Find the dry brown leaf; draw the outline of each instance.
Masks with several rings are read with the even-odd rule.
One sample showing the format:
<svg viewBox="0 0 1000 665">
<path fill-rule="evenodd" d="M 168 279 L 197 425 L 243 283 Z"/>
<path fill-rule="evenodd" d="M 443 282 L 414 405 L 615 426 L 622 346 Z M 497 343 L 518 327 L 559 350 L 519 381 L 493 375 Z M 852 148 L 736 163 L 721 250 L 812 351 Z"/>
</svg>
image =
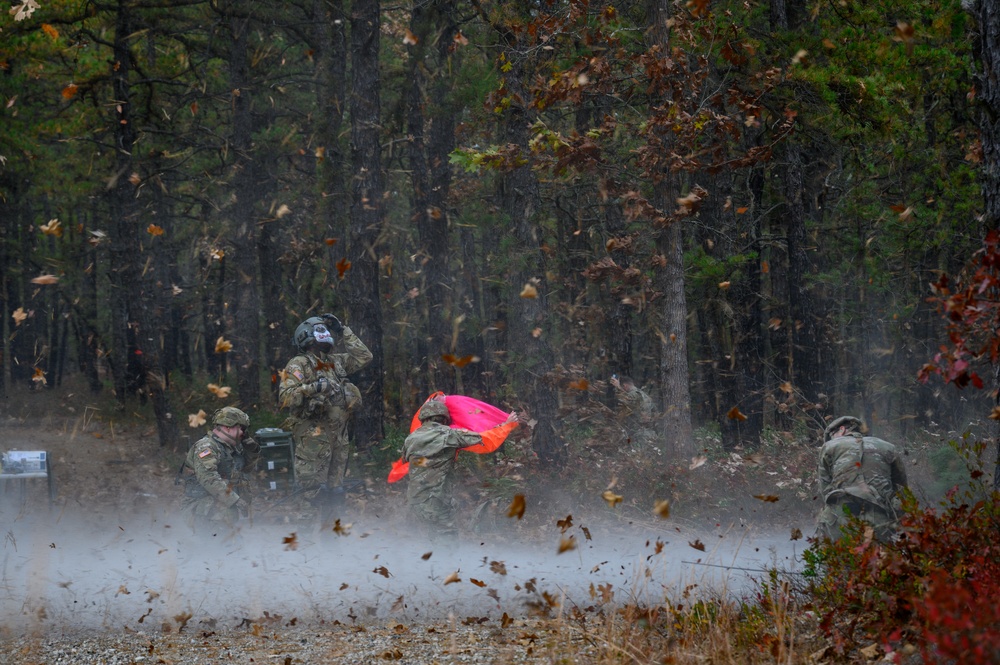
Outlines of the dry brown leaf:
<svg viewBox="0 0 1000 665">
<path fill-rule="evenodd" d="M 752 497 L 762 501 L 771 503 L 779 501 L 779 497 L 775 495 L 757 494 Z"/>
<path fill-rule="evenodd" d="M 199 410 L 199 412 L 195 414 L 188 414 L 189 424 L 190 427 L 195 428 L 200 427 L 206 424 L 206 414 L 204 410 Z"/>
<path fill-rule="evenodd" d="M 747 420 L 747 416 L 740 412 L 739 408 L 734 406 L 727 413 L 727 419 L 734 420 L 743 421 Z"/>
<path fill-rule="evenodd" d="M 11 315 L 15 322 L 15 327 L 19 326 L 22 322 L 28 318 L 28 314 L 22 309 L 24 308 L 19 307 Z"/>
<path fill-rule="evenodd" d="M 670 504 L 668 500 L 655 500 L 653 513 L 661 518 L 666 519 L 670 517 Z"/>
<path fill-rule="evenodd" d="M 288 536 L 284 537 L 282 542 L 286 551 L 295 551 L 298 546 L 297 534 L 294 532 Z"/>
<path fill-rule="evenodd" d="M 460 582 L 462 580 L 459 576 L 459 571 L 455 571 L 448 575 L 445 579 L 443 583 L 444 585 L 448 585 L 448 584 Z"/>
<path fill-rule="evenodd" d="M 557 553 L 560 554 L 564 552 L 576 549 L 577 546 L 577 542 L 574 536 L 570 535 L 569 537 L 561 537 Z"/>
<path fill-rule="evenodd" d="M 692 458 L 691 462 L 689 466 L 689 470 L 694 470 L 705 464 L 708 460 L 707 456 L 697 456 Z"/>
<path fill-rule="evenodd" d="M 215 353 L 227 353 L 232 350 L 233 346 L 229 341 L 225 340 L 223 336 L 219 336 L 216 341 L 215 346 Z"/>
<path fill-rule="evenodd" d="M 705 546 L 700 540 L 696 539 L 695 541 L 688 543 L 690 547 L 700 551 L 705 551 Z"/>
<path fill-rule="evenodd" d="M 526 506 L 525 496 L 518 494 L 513 497 L 513 498 L 507 512 L 507 517 L 515 517 L 519 520 L 523 517 Z"/>
<path fill-rule="evenodd" d="M 618 495 L 609 490 L 605 490 L 602 494 L 602 497 L 612 508 L 623 501 L 623 497 L 620 495 Z"/>
<path fill-rule="evenodd" d="M 520 293 L 520 297 L 530 299 L 537 298 L 538 294 L 537 289 L 534 285 L 530 284 L 525 284 Z"/>
<path fill-rule="evenodd" d="M 572 515 L 568 515 L 565 519 L 557 521 L 557 525 L 561 530 L 562 533 L 565 533 L 568 529 L 572 527 L 573 523 L 572 519 Z"/>
<path fill-rule="evenodd" d="M 57 276 L 50 274 L 44 274 L 30 280 L 32 284 L 45 285 L 49 285 L 58 283 L 59 279 Z"/>
</svg>

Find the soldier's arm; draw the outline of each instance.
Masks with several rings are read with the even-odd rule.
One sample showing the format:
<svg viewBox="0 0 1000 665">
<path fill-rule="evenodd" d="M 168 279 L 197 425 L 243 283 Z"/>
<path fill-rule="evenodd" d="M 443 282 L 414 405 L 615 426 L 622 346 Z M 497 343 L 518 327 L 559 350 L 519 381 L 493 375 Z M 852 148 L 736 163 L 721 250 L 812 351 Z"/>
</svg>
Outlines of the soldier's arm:
<svg viewBox="0 0 1000 665">
<path fill-rule="evenodd" d="M 218 471 L 218 457 L 209 445 L 204 445 L 197 448 L 193 451 L 190 461 L 195 472 L 196 477 L 200 485 L 219 502 L 228 507 L 233 505 L 239 500 L 239 496 L 232 489 L 229 483 L 221 477 Z"/>
<path fill-rule="evenodd" d="M 891 467 L 891 479 L 894 487 L 894 491 L 898 492 L 904 488 L 908 487 L 907 477 L 904 462 L 901 455 L 897 453 L 894 457 Z"/>
<path fill-rule="evenodd" d="M 832 463 L 828 458 L 828 454 L 825 448 L 821 453 L 818 472 L 819 490 L 821 496 L 825 495 L 832 482 Z"/>
<path fill-rule="evenodd" d="M 343 332 L 343 341 L 347 350 L 347 354 L 341 354 L 342 361 L 345 371 L 349 374 L 359 370 L 372 361 L 373 355 L 366 345 L 354 334 L 350 327 L 345 326 Z"/>
<path fill-rule="evenodd" d="M 310 376 L 304 365 L 301 355 L 289 362 L 284 371 L 279 388 L 279 403 L 282 407 L 289 408 L 300 407 L 310 397 L 315 393 L 315 389 L 309 380 Z"/>
</svg>

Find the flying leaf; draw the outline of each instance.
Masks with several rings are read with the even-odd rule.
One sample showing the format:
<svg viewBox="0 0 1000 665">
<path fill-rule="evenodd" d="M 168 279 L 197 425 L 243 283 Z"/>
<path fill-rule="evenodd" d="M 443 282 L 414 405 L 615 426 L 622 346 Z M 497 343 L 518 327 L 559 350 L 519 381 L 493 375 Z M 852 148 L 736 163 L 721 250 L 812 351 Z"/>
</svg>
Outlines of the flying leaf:
<svg viewBox="0 0 1000 665">
<path fill-rule="evenodd" d="M 700 540 L 696 539 L 695 541 L 691 542 L 689 540 L 689 546 L 697 550 L 704 552 L 705 550 L 705 546 Z"/>
<path fill-rule="evenodd" d="M 513 497 L 513 498 L 507 512 L 507 517 L 515 517 L 519 520 L 523 517 L 526 506 L 525 496 L 518 494 Z"/>
<path fill-rule="evenodd" d="M 567 551 L 573 550 L 577 548 L 577 542 L 574 536 L 570 535 L 570 536 L 561 538 L 558 549 L 557 554 L 560 554 Z"/>
<path fill-rule="evenodd" d="M 54 218 L 50 220 L 47 224 L 41 225 L 39 228 L 44 235 L 49 235 L 58 237 L 62 237 L 63 230 L 60 221 Z"/>
<path fill-rule="evenodd" d="M 24 312 L 23 308 L 19 307 L 11 315 L 15 322 L 15 327 L 19 326 L 22 322 L 28 318 L 28 314 Z"/>
<path fill-rule="evenodd" d="M 421 556 L 421 559 L 425 561 L 431 558 L 432 554 L 432 552 L 427 552 Z"/>
<path fill-rule="evenodd" d="M 326 238 L 324 239 L 324 243 L 328 246 L 333 246 L 338 242 L 338 238 L 334 238 L 330 237 L 332 238 Z"/>
<path fill-rule="evenodd" d="M 602 493 L 602 497 L 612 508 L 623 501 L 623 497 L 614 493 L 610 490 L 606 490 Z"/>
<path fill-rule="evenodd" d="M 231 387 L 225 386 L 219 386 L 213 383 L 207 385 L 208 390 L 215 395 L 218 399 L 224 399 L 228 397 L 231 391 Z"/>
<path fill-rule="evenodd" d="M 457 45 L 465 46 L 469 44 L 469 40 L 460 32 L 456 31 L 455 36 L 454 34 L 453 40 Z"/>
<path fill-rule="evenodd" d="M 445 579 L 443 584 L 446 585 L 453 583 L 461 582 L 461 578 L 459 576 L 459 571 L 455 571 L 448 575 Z"/>
<path fill-rule="evenodd" d="M 568 515 L 564 520 L 558 520 L 557 525 L 561 530 L 561 532 L 565 533 L 565 531 L 572 527 L 573 523 L 572 519 L 572 515 Z"/>
<path fill-rule="evenodd" d="M 376 573 L 388 579 L 391 575 L 387 568 L 384 565 L 379 567 L 375 568 L 372 572 Z"/>
<path fill-rule="evenodd" d="M 537 289 L 534 285 L 530 284 L 525 284 L 522 290 L 519 294 L 521 298 L 525 298 L 530 299 L 537 298 L 538 294 Z"/>
<path fill-rule="evenodd" d="M 694 470 L 705 464 L 709 459 L 705 456 L 697 456 L 693 457 L 689 466 L 689 470 Z"/>
<path fill-rule="evenodd" d="M 34 284 L 45 285 L 49 285 L 58 283 L 59 279 L 57 276 L 49 274 L 44 274 L 29 280 Z"/>
<path fill-rule="evenodd" d="M 137 173 L 134 172 L 129 176 L 128 181 L 135 186 L 139 186 L 141 184 L 142 180 L 141 176 Z"/>
<path fill-rule="evenodd" d="M 283 543 L 286 551 L 295 551 L 298 546 L 297 534 L 294 532 L 288 536 L 283 538 Z"/>
<path fill-rule="evenodd" d="M 503 576 L 507 575 L 507 570 L 505 564 L 499 561 L 490 561 L 490 570 L 495 574 Z"/>
<path fill-rule="evenodd" d="M 793 387 L 791 383 L 786 381 L 779 385 L 779 389 L 783 392 L 790 394 L 794 391 Z"/>
<path fill-rule="evenodd" d="M 718 284 L 718 287 L 723 290 L 725 290 L 729 288 L 732 282 L 728 281 L 723 281 Z"/>
<path fill-rule="evenodd" d="M 531 332 L 532 336 L 537 339 L 541 336 L 543 331 L 540 327 L 535 327 Z"/>
<path fill-rule="evenodd" d="M 765 260 L 761 262 L 761 272 L 764 274 L 768 274 L 770 270 L 769 267 L 769 262 Z"/>
<path fill-rule="evenodd" d="M 47 35 L 53 40 L 58 39 L 59 35 L 59 31 L 51 25 L 44 22 L 41 26 L 42 31 Z"/>
<path fill-rule="evenodd" d="M 199 410 L 199 412 L 195 414 L 188 414 L 189 426 L 194 428 L 200 427 L 206 424 L 206 414 L 204 410 Z"/>
<path fill-rule="evenodd" d="M 72 99 L 78 91 L 78 87 L 75 83 L 70 83 L 62 89 L 61 94 L 62 97 L 67 100 Z"/>
<path fill-rule="evenodd" d="M 793 528 L 791 532 L 790 540 L 794 540 L 793 541 L 801 539 L 803 536 L 801 529 L 797 528 Z"/>
<path fill-rule="evenodd" d="M 336 263 L 336 266 L 339 279 L 343 279 L 345 274 L 351 267 L 351 262 L 346 259 L 342 258 Z"/>
<path fill-rule="evenodd" d="M 589 383 L 586 379 L 582 378 L 580 380 L 569 382 L 569 388 L 581 391 L 587 391 L 589 387 Z"/>
<path fill-rule="evenodd" d="M 774 495 L 757 494 L 752 497 L 761 500 L 765 502 L 773 503 L 779 501 L 779 497 Z"/>
<path fill-rule="evenodd" d="M 670 503 L 666 500 L 655 500 L 653 513 L 661 518 L 666 519 L 670 517 Z"/>
<path fill-rule="evenodd" d="M 749 210 L 749 207 L 737 207 L 736 212 L 736 213 L 741 215 L 745 213 Z"/>
<path fill-rule="evenodd" d="M 808 55 L 808 51 L 804 49 L 799 49 L 793 57 L 791 61 L 792 64 L 798 64 L 802 62 L 806 57 Z"/>
<path fill-rule="evenodd" d="M 40 385 L 46 385 L 47 381 L 45 377 L 45 372 L 41 368 L 35 367 L 33 371 L 32 381 Z"/>
<path fill-rule="evenodd" d="M 486 586 L 486 583 L 482 581 L 478 580 L 474 578 L 470 578 L 470 582 L 478 587 L 482 588 Z"/>
<path fill-rule="evenodd" d="M 215 353 L 227 353 L 232 350 L 233 346 L 229 341 L 225 340 L 223 336 L 219 336 L 215 344 Z"/>
<path fill-rule="evenodd" d="M 335 522 L 332 531 L 340 536 L 345 536 L 349 535 L 350 531 L 351 524 L 342 524 L 339 518 L 335 520 Z"/>
<path fill-rule="evenodd" d="M 147 233 L 154 237 L 162 236 L 165 232 L 163 228 L 155 224 L 150 224 L 147 228 Z"/>
<path fill-rule="evenodd" d="M 460 368 L 464 367 L 471 362 L 479 362 L 480 358 L 477 356 L 469 355 L 461 357 L 460 358 L 452 354 L 445 354 L 440 357 L 441 359 L 448 364 Z"/>
<path fill-rule="evenodd" d="M 14 16 L 15 21 L 21 21 L 29 18 L 34 11 L 40 7 L 36 0 L 25 0 L 21 4 L 12 6 L 8 13 Z"/>
<path fill-rule="evenodd" d="M 994 406 L 991 411 L 990 415 L 987 418 L 991 419 L 1000 421 L 1000 406 Z"/>
<path fill-rule="evenodd" d="M 225 251 L 220 248 L 214 248 L 210 251 L 210 255 L 213 260 L 217 260 L 221 261 L 225 256 Z"/>
<path fill-rule="evenodd" d="M 280 219 L 286 216 L 292 212 L 290 208 L 285 204 L 281 204 L 275 213 L 275 217 Z"/>
<path fill-rule="evenodd" d="M 418 44 L 419 39 L 413 32 L 406 28 L 403 40 L 404 45 L 412 46 Z"/>
<path fill-rule="evenodd" d="M 727 419 L 734 420 L 743 421 L 747 420 L 747 416 L 740 412 L 739 408 L 734 406 L 727 413 Z"/>
</svg>

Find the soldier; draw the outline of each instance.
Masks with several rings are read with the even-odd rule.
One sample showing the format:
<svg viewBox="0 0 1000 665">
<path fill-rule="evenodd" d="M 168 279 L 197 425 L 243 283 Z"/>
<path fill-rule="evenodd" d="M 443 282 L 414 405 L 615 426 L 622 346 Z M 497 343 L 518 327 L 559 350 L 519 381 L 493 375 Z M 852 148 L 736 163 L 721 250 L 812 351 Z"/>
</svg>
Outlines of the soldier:
<svg viewBox="0 0 1000 665">
<path fill-rule="evenodd" d="M 223 407 L 214 414 L 210 433 L 196 442 L 188 452 L 184 466 L 194 471 L 185 480 L 185 497 L 182 508 L 188 516 L 193 529 L 198 530 L 202 528 L 215 529 L 221 524 L 232 526 L 242 517 L 248 517 L 250 509 L 250 496 L 243 471 L 251 466 L 259 447 L 253 439 L 245 437 L 250 421 L 246 413 L 234 407 Z"/>
<path fill-rule="evenodd" d="M 487 447 L 483 452 L 491 452 L 502 443 L 508 433 L 517 426 L 518 416 L 512 411 L 504 422 L 496 427 L 481 434 L 468 430 L 449 427 L 451 420 L 447 407 L 442 399 L 429 399 L 419 410 L 418 415 L 421 425 L 406 438 L 403 449 L 403 459 L 409 463 L 409 483 L 407 489 L 407 503 L 411 516 L 428 528 L 432 538 L 454 538 L 457 534 L 454 517 L 455 510 L 452 485 L 458 450 L 486 443 Z"/>
<path fill-rule="evenodd" d="M 892 541 L 898 527 L 897 514 L 900 504 L 896 493 L 908 486 L 903 462 L 894 445 L 878 438 L 862 435 L 863 425 L 859 419 L 851 416 L 836 418 L 825 430 L 819 468 L 819 491 L 824 503 L 818 518 L 817 536 L 838 540 L 842 534 L 841 528 L 852 515 L 871 525 L 878 540 L 884 542 Z"/>
<path fill-rule="evenodd" d="M 373 358 L 372 353 L 358 337 L 332 314 L 308 318 L 297 327 L 293 336 L 293 342 L 300 353 L 288 362 L 282 375 L 279 392 L 279 404 L 291 412 L 283 427 L 292 432 L 295 443 L 294 473 L 303 500 L 300 504 L 306 517 L 311 517 L 310 513 L 321 490 L 327 490 L 334 503 L 342 503 L 344 474 L 349 457 L 347 430 L 349 416 L 361 404 L 361 394 L 358 388 L 347 380 L 347 376 L 366 366 Z M 343 341 L 347 353 L 332 353 L 337 339 Z"/>
<path fill-rule="evenodd" d="M 654 411 L 653 402 L 649 395 L 637 386 L 632 378 L 624 376 L 619 379 L 617 375 L 613 375 L 610 382 L 615 389 L 619 407 L 619 417 L 625 429 L 632 447 L 637 450 L 651 447 L 655 444 L 656 436 L 651 426 L 654 420 Z"/>
</svg>

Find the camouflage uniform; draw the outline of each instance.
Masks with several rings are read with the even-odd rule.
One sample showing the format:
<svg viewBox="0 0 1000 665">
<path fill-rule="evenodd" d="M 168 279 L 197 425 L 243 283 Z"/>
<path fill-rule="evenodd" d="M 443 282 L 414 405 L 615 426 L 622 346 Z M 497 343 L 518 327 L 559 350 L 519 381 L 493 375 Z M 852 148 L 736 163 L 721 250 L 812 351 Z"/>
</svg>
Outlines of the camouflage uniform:
<svg viewBox="0 0 1000 665">
<path fill-rule="evenodd" d="M 241 442 L 227 443 L 213 431 L 193 445 L 188 452 L 184 466 L 194 471 L 185 478 L 185 496 L 182 507 L 192 528 L 216 528 L 221 524 L 232 526 L 239 520 L 240 514 L 237 505 L 241 498 L 248 504 L 250 500 L 249 483 L 243 471 L 251 466 L 257 445 L 250 439 Z"/>
<path fill-rule="evenodd" d="M 295 444 L 294 470 L 297 484 L 307 490 L 303 495 L 308 499 L 316 496 L 319 486 L 325 484 L 335 488 L 341 486 L 349 453 L 347 426 L 350 413 L 361 404 L 361 392 L 345 378 L 367 365 L 373 357 L 371 352 L 349 327 L 343 327 L 342 339 L 347 349 L 347 353 L 327 353 L 310 350 L 291 359 L 286 365 L 279 391 L 280 406 L 290 409 L 290 416 L 282 426 L 293 433 Z M 315 385 L 321 378 L 329 382 L 329 388 L 321 393 L 316 391 Z"/>
<path fill-rule="evenodd" d="M 654 410 L 653 401 L 647 393 L 633 384 L 630 388 L 622 387 L 619 391 L 617 397 L 620 409 L 620 416 L 632 447 L 636 449 L 647 449 L 655 445 L 656 436 L 652 426 L 654 419 Z"/>
<path fill-rule="evenodd" d="M 456 465 L 457 450 L 484 442 L 483 437 L 478 433 L 463 429 L 455 429 L 434 420 L 424 420 L 421 425 L 406 438 L 403 449 L 403 457 L 409 464 L 409 478 L 407 490 L 407 503 L 412 516 L 427 527 L 432 537 L 454 537 L 457 533 L 455 522 L 455 508 L 453 496 L 453 478 Z"/>
<path fill-rule="evenodd" d="M 825 504 L 819 515 L 817 535 L 837 539 L 842 536 L 841 527 L 847 524 L 850 514 L 871 525 L 878 540 L 886 542 L 893 538 L 898 527 L 897 514 L 899 503 L 896 492 L 908 485 L 903 462 L 894 445 L 881 439 L 851 433 L 828 440 L 822 447 L 819 470 L 819 490 Z"/>
</svg>

